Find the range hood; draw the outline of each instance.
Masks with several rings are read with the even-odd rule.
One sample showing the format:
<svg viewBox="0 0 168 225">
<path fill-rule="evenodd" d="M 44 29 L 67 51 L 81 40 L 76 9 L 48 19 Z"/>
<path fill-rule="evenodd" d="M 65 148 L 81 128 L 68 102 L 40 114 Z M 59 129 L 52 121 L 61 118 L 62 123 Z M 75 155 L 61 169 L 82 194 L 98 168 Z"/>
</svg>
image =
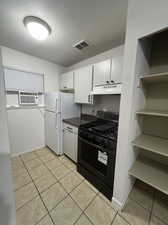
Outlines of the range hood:
<svg viewBox="0 0 168 225">
<path fill-rule="evenodd" d="M 93 91 L 90 93 L 93 95 L 100 95 L 115 94 L 121 94 L 122 90 L 122 85 L 121 83 L 119 84 L 113 84 L 101 85 L 93 87 Z"/>
</svg>

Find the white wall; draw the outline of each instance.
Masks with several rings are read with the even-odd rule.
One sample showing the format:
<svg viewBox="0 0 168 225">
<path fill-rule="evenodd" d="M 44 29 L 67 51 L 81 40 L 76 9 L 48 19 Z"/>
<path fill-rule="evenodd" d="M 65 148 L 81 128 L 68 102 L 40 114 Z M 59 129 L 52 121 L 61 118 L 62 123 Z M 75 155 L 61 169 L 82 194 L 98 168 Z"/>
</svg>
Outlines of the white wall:
<svg viewBox="0 0 168 225">
<path fill-rule="evenodd" d="M 117 112 L 118 114 L 120 107 L 120 95 L 97 95 L 95 96 L 94 97 L 94 104 L 92 105 L 88 104 L 82 105 L 82 112 L 83 114 L 87 114 L 96 115 L 97 111 L 100 110 L 115 112 Z"/>
<path fill-rule="evenodd" d="M 34 72 L 44 74 L 45 91 L 47 92 L 52 91 L 57 91 L 59 88 L 59 77 L 60 73 L 64 70 L 64 67 L 58 65 L 41 59 L 15 50 L 9 48 L 3 47 L 2 48 L 2 60 L 3 66 L 12 68 L 16 69 L 30 72 Z"/>
<path fill-rule="evenodd" d="M 69 71 L 77 69 L 81 67 L 82 67 L 96 63 L 97 63 L 104 60 L 112 58 L 114 56 L 120 55 L 124 53 L 124 45 L 120 45 L 122 46 L 119 46 L 110 50 L 104 52 L 95 56 L 82 61 L 78 63 L 73 65 L 73 66 L 67 68 L 66 70 Z"/>
<path fill-rule="evenodd" d="M 168 1 L 162 0 L 159 1 L 155 0 L 147 0 L 149 1 L 141 0 L 129 0 L 128 8 L 127 27 L 125 47 L 124 67 L 123 72 L 123 80 L 124 84 L 122 98 L 121 96 L 120 115 L 120 120 L 119 135 L 117 151 L 117 161 L 115 178 L 114 197 L 117 202 L 121 205 L 124 204 L 131 189 L 133 182 L 132 178 L 128 175 L 128 171 L 132 164 L 135 159 L 135 155 L 132 147 L 131 142 L 134 138 L 137 129 L 136 124 L 135 114 L 134 113 L 136 105 L 136 94 L 137 88 L 136 75 L 138 71 L 137 59 L 138 39 L 142 37 L 165 28 L 167 28 L 168 15 L 167 11 L 168 5 Z"/>
<path fill-rule="evenodd" d="M 44 112 L 40 109 L 18 109 L 14 110 L 8 110 L 8 120 L 10 140 L 11 147 L 11 151 L 12 155 L 17 155 L 24 152 L 31 151 L 31 150 L 43 147 L 45 144 L 44 116 Z M 63 67 L 58 65 L 24 53 L 11 49 L 2 46 L 2 60 L 3 66 L 19 70 L 44 74 L 44 84 L 45 92 L 59 91 L 59 76 L 64 69 Z"/>
<path fill-rule="evenodd" d="M 4 88 L 4 80 L 2 67 L 1 56 L 1 47 L 0 50 L 0 224 L 9 225 L 15 225 L 16 223 L 15 209 L 12 182 L 11 168 L 10 157 L 10 152 L 8 134 L 7 122 L 6 105 L 5 95 Z"/>
<path fill-rule="evenodd" d="M 19 155 L 19 154 L 37 149 L 41 148 L 45 146 L 45 142 L 44 121 L 44 109 L 40 108 L 38 109 L 12 109 L 7 111 L 8 117 L 9 136 L 10 142 L 11 152 L 13 156 Z"/>
</svg>

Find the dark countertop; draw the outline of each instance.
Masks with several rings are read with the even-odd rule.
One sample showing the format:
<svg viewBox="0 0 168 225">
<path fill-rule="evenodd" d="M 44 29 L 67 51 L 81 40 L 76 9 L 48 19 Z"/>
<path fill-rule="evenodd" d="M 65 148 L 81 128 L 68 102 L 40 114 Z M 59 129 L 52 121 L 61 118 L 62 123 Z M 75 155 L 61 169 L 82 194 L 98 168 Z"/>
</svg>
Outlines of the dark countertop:
<svg viewBox="0 0 168 225">
<path fill-rule="evenodd" d="M 76 117 L 62 120 L 64 121 L 62 122 L 69 124 L 73 126 L 78 127 L 81 125 L 88 123 L 94 120 L 95 120 L 96 117 L 95 116 L 85 115 L 81 115 L 81 117 Z"/>
</svg>

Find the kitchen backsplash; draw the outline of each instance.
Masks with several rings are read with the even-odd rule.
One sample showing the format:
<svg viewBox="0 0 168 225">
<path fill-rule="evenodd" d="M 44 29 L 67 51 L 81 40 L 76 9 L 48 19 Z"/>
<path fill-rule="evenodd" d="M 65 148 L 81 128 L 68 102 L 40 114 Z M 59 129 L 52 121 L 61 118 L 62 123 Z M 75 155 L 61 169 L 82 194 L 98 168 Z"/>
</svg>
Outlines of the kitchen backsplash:
<svg viewBox="0 0 168 225">
<path fill-rule="evenodd" d="M 97 111 L 100 110 L 115 112 L 119 112 L 120 104 L 120 95 L 96 95 L 98 96 L 94 96 L 94 104 L 92 105 L 82 105 L 82 112 L 83 114 L 87 114 L 96 115 Z"/>
</svg>

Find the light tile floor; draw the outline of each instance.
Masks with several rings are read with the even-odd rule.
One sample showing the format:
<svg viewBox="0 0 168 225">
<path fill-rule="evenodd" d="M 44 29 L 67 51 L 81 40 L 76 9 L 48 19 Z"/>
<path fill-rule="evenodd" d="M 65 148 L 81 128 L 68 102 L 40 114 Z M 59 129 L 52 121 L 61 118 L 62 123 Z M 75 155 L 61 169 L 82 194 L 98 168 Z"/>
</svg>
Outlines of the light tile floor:
<svg viewBox="0 0 168 225">
<path fill-rule="evenodd" d="M 123 210 L 119 211 L 116 210 L 111 202 L 106 199 L 103 195 L 77 172 L 75 164 L 65 156 L 58 157 L 47 148 L 44 148 L 12 158 L 13 179 L 15 196 L 17 220 L 17 225 L 168 225 L 168 197 L 141 182 L 137 181 L 127 201 Z"/>
</svg>

